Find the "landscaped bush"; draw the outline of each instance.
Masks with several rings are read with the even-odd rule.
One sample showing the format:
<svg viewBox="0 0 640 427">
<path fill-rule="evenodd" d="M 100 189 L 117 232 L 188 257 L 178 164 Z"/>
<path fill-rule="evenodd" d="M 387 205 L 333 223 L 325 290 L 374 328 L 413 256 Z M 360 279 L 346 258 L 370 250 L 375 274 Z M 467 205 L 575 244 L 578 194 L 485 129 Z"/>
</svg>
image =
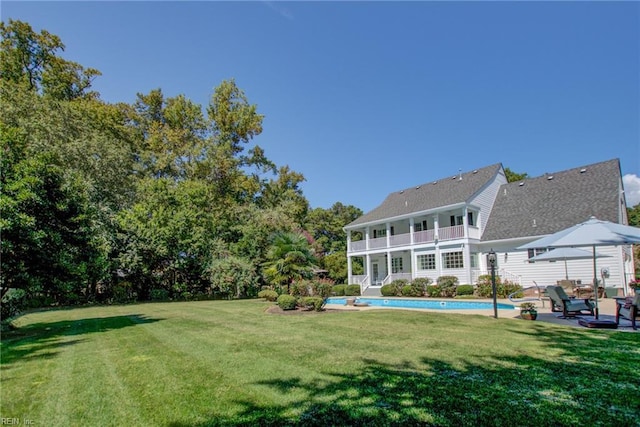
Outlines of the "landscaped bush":
<svg viewBox="0 0 640 427">
<path fill-rule="evenodd" d="M 441 296 L 449 298 L 454 297 L 456 292 L 456 288 L 458 284 L 458 278 L 455 276 L 441 276 L 437 279 L 437 283 L 441 290 Z"/>
<path fill-rule="evenodd" d="M 132 283 L 125 281 L 117 283 L 113 287 L 113 295 L 112 302 L 119 304 L 135 302 L 137 298 L 137 294 L 134 289 Z"/>
<path fill-rule="evenodd" d="M 402 296 L 402 288 L 410 283 L 409 282 L 409 281 L 405 279 L 397 279 L 390 283 L 390 284 L 394 289 L 396 297 L 397 296 Z"/>
<path fill-rule="evenodd" d="M 396 296 L 396 289 L 394 285 L 390 284 L 386 284 L 381 287 L 380 291 L 382 296 Z"/>
<path fill-rule="evenodd" d="M 310 280 L 300 280 L 290 285 L 290 294 L 297 297 L 306 297 L 312 295 L 312 285 Z"/>
<path fill-rule="evenodd" d="M 521 286 L 507 280 L 503 282 L 499 276 L 496 276 L 496 294 L 498 298 L 506 298 L 512 293 L 523 290 Z M 491 275 L 483 275 L 478 278 L 476 293 L 479 297 L 486 298 L 491 298 L 493 294 L 492 290 Z M 513 296 L 522 297 L 523 293 L 517 293 Z"/>
<path fill-rule="evenodd" d="M 427 287 L 431 284 L 432 280 L 430 278 L 422 277 L 421 278 L 417 278 L 412 281 L 411 284 L 417 294 L 417 296 L 421 296 L 426 295 L 426 291 Z"/>
<path fill-rule="evenodd" d="M 403 286 L 401 290 L 401 294 L 402 296 L 415 297 L 420 296 L 422 295 L 420 291 L 412 286 L 411 284 L 406 284 L 408 285 Z"/>
<path fill-rule="evenodd" d="M 336 296 L 343 296 L 345 295 L 346 285 L 342 284 L 343 285 L 334 285 L 332 288 L 332 294 Z"/>
<path fill-rule="evenodd" d="M 439 285 L 428 285 L 426 291 L 426 296 L 436 298 L 441 297 L 441 289 Z"/>
<path fill-rule="evenodd" d="M 311 286 L 312 292 L 312 296 L 317 296 L 322 298 L 326 298 L 330 296 L 335 282 L 330 279 L 316 279 L 312 281 Z"/>
<path fill-rule="evenodd" d="M 319 296 L 312 296 L 310 297 L 306 297 L 302 298 L 302 303 L 305 308 L 309 310 L 322 311 L 324 307 L 325 303 L 325 299 Z"/>
<path fill-rule="evenodd" d="M 278 298 L 278 294 L 277 292 L 270 289 L 266 289 L 268 290 L 261 290 L 258 294 L 258 298 L 263 298 L 268 301 L 276 301 Z"/>
<path fill-rule="evenodd" d="M 355 284 L 346 285 L 345 294 L 347 296 L 360 296 L 360 285 Z"/>
<path fill-rule="evenodd" d="M 456 287 L 456 296 L 466 296 L 473 295 L 474 293 L 474 285 L 464 284 Z"/>
<path fill-rule="evenodd" d="M 281 294 L 277 299 L 277 305 L 283 310 L 293 310 L 297 307 L 297 302 L 296 298 L 290 295 L 286 294 Z"/>
</svg>

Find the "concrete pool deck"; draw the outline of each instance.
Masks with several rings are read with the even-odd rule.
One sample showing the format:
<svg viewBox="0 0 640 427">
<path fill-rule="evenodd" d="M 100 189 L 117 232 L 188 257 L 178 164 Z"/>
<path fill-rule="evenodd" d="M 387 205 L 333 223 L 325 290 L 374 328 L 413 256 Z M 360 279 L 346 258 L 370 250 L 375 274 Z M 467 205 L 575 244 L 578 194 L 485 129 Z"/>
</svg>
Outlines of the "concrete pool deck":
<svg viewBox="0 0 640 427">
<path fill-rule="evenodd" d="M 561 318 L 562 313 L 556 312 L 552 312 L 549 300 L 544 298 L 544 301 L 539 300 L 529 301 L 535 304 L 538 312 L 537 321 L 545 322 L 572 327 L 588 329 L 579 323 L 580 319 L 589 320 L 593 320 L 594 316 L 583 315 L 565 319 Z M 615 321 L 616 304 L 616 300 L 611 298 L 602 298 L 598 300 L 599 320 L 608 320 Z M 431 312 L 467 314 L 483 315 L 493 317 L 494 314 L 493 309 L 488 310 L 486 309 L 477 310 L 473 309 L 449 309 L 445 310 L 435 309 L 407 309 L 405 310 L 415 310 Z M 498 309 L 498 318 L 511 318 L 519 320 L 520 312 L 519 308 L 520 302 L 513 302 L 507 299 L 497 299 L 498 304 L 507 304 L 514 305 L 517 309 Z M 404 309 L 404 308 L 377 306 L 354 306 L 331 304 L 330 308 L 334 309 L 353 310 L 375 310 Z M 631 327 L 631 321 L 624 319 L 620 319 L 620 323 L 617 329 L 613 330 L 636 332 Z M 492 299 L 475 299 L 468 302 L 487 302 L 492 303 Z"/>
</svg>

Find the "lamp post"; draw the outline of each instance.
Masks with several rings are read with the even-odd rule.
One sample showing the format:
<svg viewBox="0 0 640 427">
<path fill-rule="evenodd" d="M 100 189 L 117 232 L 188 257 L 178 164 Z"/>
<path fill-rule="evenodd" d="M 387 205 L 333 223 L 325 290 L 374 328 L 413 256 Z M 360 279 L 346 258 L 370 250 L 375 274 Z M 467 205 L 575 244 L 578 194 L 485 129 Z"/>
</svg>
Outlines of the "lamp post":
<svg viewBox="0 0 640 427">
<path fill-rule="evenodd" d="M 497 304 L 497 293 L 496 286 L 495 269 L 497 257 L 495 252 L 491 248 L 488 254 L 488 260 L 491 271 L 492 294 L 493 298 L 494 316 L 497 320 L 498 317 Z"/>
</svg>

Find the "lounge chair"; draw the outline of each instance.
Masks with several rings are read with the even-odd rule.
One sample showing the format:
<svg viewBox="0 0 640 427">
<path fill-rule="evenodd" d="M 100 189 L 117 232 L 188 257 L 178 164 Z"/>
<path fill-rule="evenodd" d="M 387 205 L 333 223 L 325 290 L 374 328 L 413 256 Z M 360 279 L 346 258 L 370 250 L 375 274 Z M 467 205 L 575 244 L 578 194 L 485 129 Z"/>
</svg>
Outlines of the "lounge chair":
<svg viewBox="0 0 640 427">
<path fill-rule="evenodd" d="M 593 316 L 594 314 L 594 304 L 588 299 L 575 299 L 569 298 L 561 286 L 547 286 L 546 290 L 551 301 L 552 311 L 557 312 L 562 312 L 564 318 L 587 313 L 583 313 L 584 311 Z"/>
<path fill-rule="evenodd" d="M 637 293 L 634 298 L 620 299 L 617 300 L 616 315 L 616 324 L 619 324 L 620 317 L 624 318 L 631 321 L 631 325 L 634 330 L 637 330 L 636 323 L 636 318 L 640 317 L 639 306 L 640 308 L 640 293 Z"/>
</svg>

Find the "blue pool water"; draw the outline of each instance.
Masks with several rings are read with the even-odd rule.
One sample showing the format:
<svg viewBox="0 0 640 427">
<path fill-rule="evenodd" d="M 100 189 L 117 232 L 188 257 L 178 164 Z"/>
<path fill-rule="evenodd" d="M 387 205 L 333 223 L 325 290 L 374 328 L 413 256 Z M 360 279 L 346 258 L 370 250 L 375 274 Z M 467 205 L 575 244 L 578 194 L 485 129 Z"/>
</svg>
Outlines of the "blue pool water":
<svg viewBox="0 0 640 427">
<path fill-rule="evenodd" d="M 462 310 L 467 309 L 472 310 L 493 309 L 493 302 L 487 302 L 450 300 L 411 299 L 381 298 L 364 298 L 358 297 L 355 303 L 368 303 L 369 306 L 373 306 L 401 308 L 420 309 L 453 310 Z M 346 305 L 347 297 L 332 297 L 327 299 L 327 304 L 342 305 Z M 510 304 L 498 303 L 497 306 L 498 309 L 515 309 L 515 306 Z"/>
</svg>

